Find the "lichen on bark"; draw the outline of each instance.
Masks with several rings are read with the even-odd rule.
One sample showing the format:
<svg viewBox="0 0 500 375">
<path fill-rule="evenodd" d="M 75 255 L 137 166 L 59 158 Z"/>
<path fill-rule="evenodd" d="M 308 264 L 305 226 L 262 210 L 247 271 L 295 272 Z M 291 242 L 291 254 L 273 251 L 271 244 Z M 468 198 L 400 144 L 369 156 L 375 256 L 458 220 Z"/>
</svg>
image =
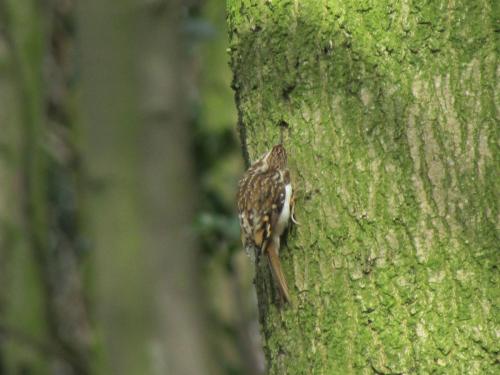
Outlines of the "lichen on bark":
<svg viewBox="0 0 500 375">
<path fill-rule="evenodd" d="M 275 306 L 264 270 L 257 283 L 264 341 L 271 374 L 373 374 L 449 373 L 494 374 L 498 357 L 498 208 L 498 106 L 498 63 L 495 52 L 494 12 L 490 1 L 437 1 L 418 5 L 408 1 L 271 1 L 229 0 L 228 5 L 231 62 L 244 146 L 252 160 L 279 140 L 281 122 L 290 125 L 285 142 L 298 191 L 297 215 L 303 224 L 289 235 L 287 246 L 280 253 L 292 291 L 293 305 L 283 309 Z"/>
</svg>

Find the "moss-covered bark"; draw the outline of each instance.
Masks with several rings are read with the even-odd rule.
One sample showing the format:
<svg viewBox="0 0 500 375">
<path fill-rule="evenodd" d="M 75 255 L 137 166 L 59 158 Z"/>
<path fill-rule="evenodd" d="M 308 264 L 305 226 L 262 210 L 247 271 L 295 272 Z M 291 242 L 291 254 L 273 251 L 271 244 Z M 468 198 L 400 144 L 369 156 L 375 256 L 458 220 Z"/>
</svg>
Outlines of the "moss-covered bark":
<svg viewBox="0 0 500 375">
<path fill-rule="evenodd" d="M 299 194 L 296 213 L 302 225 L 292 232 L 281 254 L 293 297 L 292 306 L 281 309 L 274 305 L 264 282 L 258 285 L 265 346 L 271 374 L 409 374 L 413 373 L 492 374 L 498 369 L 498 165 L 498 63 L 495 52 L 494 10 L 492 1 L 438 1 L 417 3 L 410 1 L 277 1 L 229 0 L 228 5 L 231 57 L 244 151 L 252 160 L 279 140 L 279 125 L 288 124 L 289 131 L 285 141 Z"/>
</svg>

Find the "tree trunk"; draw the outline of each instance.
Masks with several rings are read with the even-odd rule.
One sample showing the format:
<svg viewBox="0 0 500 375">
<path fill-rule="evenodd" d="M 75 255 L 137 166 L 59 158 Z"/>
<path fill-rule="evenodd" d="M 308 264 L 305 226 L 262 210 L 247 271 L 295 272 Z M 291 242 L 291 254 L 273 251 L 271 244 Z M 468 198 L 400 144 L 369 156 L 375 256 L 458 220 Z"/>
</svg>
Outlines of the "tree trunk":
<svg viewBox="0 0 500 375">
<path fill-rule="evenodd" d="M 79 214 L 79 162 L 74 142 L 76 127 L 72 104 L 75 78 L 74 65 L 73 2 L 54 1 L 42 7 L 35 1 L 23 1 L 2 0 L 0 4 L 0 20 L 2 24 L 4 51 L 8 57 L 2 67 L 9 74 L 9 80 L 3 76 L 1 129 L 5 139 L 3 147 L 8 162 L 2 188 L 3 209 L 1 227 L 0 256 L 6 263 L 0 286 L 4 304 L 0 316 L 0 342 L 5 349 L 5 372 L 79 374 L 89 374 L 90 330 L 81 276 L 82 254 Z"/>
<path fill-rule="evenodd" d="M 494 14 L 491 1 L 433 1 L 418 6 L 410 2 L 308 1 L 232 1 L 228 5 L 231 59 L 244 153 L 251 161 L 279 141 L 280 128 L 286 127 L 285 142 L 298 195 L 297 216 L 302 225 L 291 231 L 281 255 L 293 302 L 282 308 L 274 303 L 267 269 L 259 266 L 257 287 L 265 349 L 271 374 L 409 374 L 414 373 L 493 374 L 498 365 L 498 307 L 498 144 L 498 63 L 495 53 Z"/>
<path fill-rule="evenodd" d="M 89 175 L 93 186 L 87 197 L 89 232 L 95 240 L 95 267 L 97 314 L 103 336 L 103 351 L 108 367 L 104 374 L 211 374 L 215 365 L 211 363 L 204 324 L 206 316 L 199 270 L 199 251 L 191 228 L 194 218 L 197 196 L 194 166 L 191 153 L 191 134 L 186 81 L 190 74 L 189 60 L 182 50 L 182 9 L 179 1 L 125 0 L 118 5 L 97 0 L 89 0 L 81 3 L 81 22 L 84 84 L 82 98 L 85 123 L 85 152 Z"/>
</svg>

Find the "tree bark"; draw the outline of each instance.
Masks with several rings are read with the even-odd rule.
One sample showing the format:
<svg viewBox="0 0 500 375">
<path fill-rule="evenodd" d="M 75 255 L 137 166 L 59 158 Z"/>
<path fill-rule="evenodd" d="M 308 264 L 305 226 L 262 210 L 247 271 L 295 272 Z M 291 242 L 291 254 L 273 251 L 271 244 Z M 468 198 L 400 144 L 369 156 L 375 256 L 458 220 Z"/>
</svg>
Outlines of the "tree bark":
<svg viewBox="0 0 500 375">
<path fill-rule="evenodd" d="M 498 247 L 498 105 L 499 101 L 498 66 L 495 50 L 494 12 L 490 1 L 434 1 L 419 5 L 406 1 L 254 1 L 233 0 L 228 2 L 231 62 L 240 121 L 239 126 L 244 154 L 250 162 L 279 141 L 280 128 L 287 127 L 285 142 L 298 195 L 297 216 L 302 225 L 291 231 L 281 257 L 292 295 L 292 303 L 282 309 L 274 303 L 267 269 L 259 266 L 257 285 L 265 349 L 271 374 L 410 374 L 414 373 L 493 374 L 498 362 Z"/>
</svg>

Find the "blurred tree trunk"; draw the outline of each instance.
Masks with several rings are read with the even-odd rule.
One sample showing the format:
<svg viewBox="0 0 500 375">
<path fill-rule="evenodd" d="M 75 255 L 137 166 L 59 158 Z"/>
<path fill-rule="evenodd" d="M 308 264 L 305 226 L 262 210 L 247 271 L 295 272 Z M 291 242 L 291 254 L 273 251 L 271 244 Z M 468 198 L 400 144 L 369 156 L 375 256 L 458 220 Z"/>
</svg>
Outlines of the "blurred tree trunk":
<svg viewBox="0 0 500 375">
<path fill-rule="evenodd" d="M 16 198 L 19 193 L 19 171 L 21 167 L 20 136 L 22 125 L 19 106 L 16 90 L 16 83 L 13 77 L 13 61 L 12 50 L 5 27 L 0 33 L 0 101 L 2 109 L 0 113 L 0 130 L 2 134 L 0 138 L 0 375 L 8 372 L 8 352 L 12 346 L 11 340 L 6 336 L 7 317 L 9 310 L 9 291 L 12 287 L 12 276 L 9 272 L 13 265 L 13 254 L 21 253 L 25 256 L 28 251 L 27 241 L 22 241 L 19 235 L 21 206 Z M 6 25 L 6 8 L 0 7 L 0 23 Z"/>
<path fill-rule="evenodd" d="M 189 107 L 186 83 L 190 74 L 189 60 L 183 49 L 184 37 L 181 32 L 184 9 L 179 1 L 123 1 L 120 6 L 96 0 L 81 3 L 84 89 L 81 97 L 85 114 L 86 162 L 93 189 L 87 198 L 88 206 L 89 231 L 95 239 L 96 299 L 103 337 L 104 353 L 110 367 L 103 373 L 132 374 L 208 374 L 213 372 L 205 332 L 205 311 L 199 269 L 199 252 L 191 230 L 197 199 L 197 190 L 191 151 L 191 130 L 189 124 Z"/>
<path fill-rule="evenodd" d="M 493 374 L 498 366 L 498 338 L 494 320 L 498 313 L 498 144 L 498 63 L 495 53 L 494 14 L 491 1 L 433 1 L 417 6 L 410 2 L 306 1 L 294 2 L 233 0 L 228 2 L 230 49 L 243 148 L 250 161 L 279 141 L 280 126 L 289 128 L 286 146 L 299 194 L 297 216 L 302 225 L 291 232 L 288 245 L 281 252 L 286 276 L 290 283 L 293 304 L 280 309 L 273 302 L 267 267 L 259 267 L 257 287 L 265 348 L 271 374 L 394 374 L 427 373 Z"/>
<path fill-rule="evenodd" d="M 81 242 L 79 220 L 79 168 L 78 157 L 74 146 L 75 118 L 72 108 L 74 73 L 73 2 L 54 1 L 42 8 L 36 1 L 18 1 L 4 0 L 0 4 L 1 21 L 3 26 L 2 45 L 6 56 L 2 74 L 2 126 L 5 174 L 2 186 L 2 236 L 0 254 L 3 266 L 1 292 L 3 298 L 0 319 L 0 340 L 5 352 L 5 372 L 79 374 L 89 374 L 90 329 L 81 277 Z"/>
</svg>

